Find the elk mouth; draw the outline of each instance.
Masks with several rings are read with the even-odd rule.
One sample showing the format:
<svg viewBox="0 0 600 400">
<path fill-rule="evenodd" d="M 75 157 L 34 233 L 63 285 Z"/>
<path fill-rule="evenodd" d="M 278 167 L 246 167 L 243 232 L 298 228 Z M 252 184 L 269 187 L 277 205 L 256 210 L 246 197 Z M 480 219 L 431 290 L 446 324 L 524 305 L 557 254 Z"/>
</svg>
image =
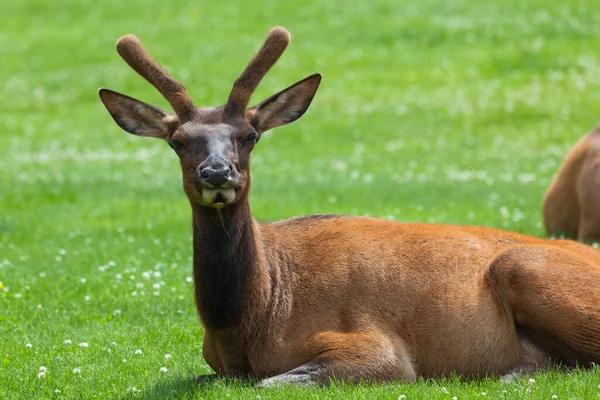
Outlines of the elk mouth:
<svg viewBox="0 0 600 400">
<path fill-rule="evenodd" d="M 236 197 L 236 188 L 202 188 L 200 191 L 201 198 L 205 205 L 211 206 L 216 208 L 220 208 L 228 204 L 233 203 Z"/>
</svg>

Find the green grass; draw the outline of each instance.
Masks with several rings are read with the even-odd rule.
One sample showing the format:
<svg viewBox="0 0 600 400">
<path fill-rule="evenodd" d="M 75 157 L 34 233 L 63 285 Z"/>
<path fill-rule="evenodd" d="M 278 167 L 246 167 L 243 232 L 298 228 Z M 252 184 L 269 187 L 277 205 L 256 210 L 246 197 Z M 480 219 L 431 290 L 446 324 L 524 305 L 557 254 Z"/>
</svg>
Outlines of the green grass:
<svg viewBox="0 0 600 400">
<path fill-rule="evenodd" d="M 491 398 L 597 398 L 600 371 L 550 372 L 506 386 L 491 380 L 463 382 L 453 379 L 407 385 L 253 390 L 250 382 L 221 382 L 198 388 L 192 377 L 210 370 L 201 357 L 202 329 L 195 312 L 191 282 L 191 213 L 181 188 L 178 160 L 164 143 L 132 137 L 119 130 L 96 97 L 97 87 L 104 86 L 167 108 L 166 101 L 117 57 L 113 42 L 124 33 L 136 33 L 154 55 L 185 83 L 197 104 L 214 105 L 224 102 L 232 83 L 272 25 L 284 25 L 293 33 L 292 45 L 255 94 L 256 102 L 312 73 L 321 72 L 325 79 L 308 114 L 295 124 L 266 135 L 254 153 L 251 205 L 256 219 L 267 221 L 313 213 L 351 213 L 410 221 L 486 225 L 542 236 L 541 203 L 543 193 L 568 148 L 600 120 L 600 8 L 593 0 L 323 1 L 247 1 L 238 5 L 223 1 L 66 1 L 20 0 L 0 4 L 0 283 L 0 398 L 261 398 L 265 399 L 338 398 L 426 399 L 481 398 L 484 391 Z M 47 367 L 46 379 L 38 379 L 39 366 Z"/>
</svg>

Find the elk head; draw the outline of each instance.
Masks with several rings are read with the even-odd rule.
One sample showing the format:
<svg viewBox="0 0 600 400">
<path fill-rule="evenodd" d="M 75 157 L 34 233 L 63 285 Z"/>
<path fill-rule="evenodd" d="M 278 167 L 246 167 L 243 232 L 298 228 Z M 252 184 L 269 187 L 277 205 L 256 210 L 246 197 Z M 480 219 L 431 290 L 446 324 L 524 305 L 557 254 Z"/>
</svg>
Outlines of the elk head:
<svg viewBox="0 0 600 400">
<path fill-rule="evenodd" d="M 250 183 L 249 166 L 251 152 L 265 131 L 295 121 L 303 115 L 309 106 L 318 88 L 321 78 L 319 74 L 312 75 L 277 93 L 251 108 L 247 108 L 252 94 L 264 76 L 277 61 L 288 45 L 290 38 L 289 32 L 280 26 L 270 31 L 262 47 L 234 83 L 225 106 L 199 108 L 195 106 L 184 87 L 154 61 L 134 35 L 127 35 L 117 40 L 117 51 L 132 68 L 159 90 L 171 105 L 175 113 L 170 114 L 159 108 L 141 101 L 107 89 L 100 89 L 99 96 L 112 117 L 121 128 L 133 135 L 155 137 L 165 140 L 179 156 L 182 169 L 184 189 L 192 204 L 220 208 L 234 203 L 247 195 Z"/>
</svg>

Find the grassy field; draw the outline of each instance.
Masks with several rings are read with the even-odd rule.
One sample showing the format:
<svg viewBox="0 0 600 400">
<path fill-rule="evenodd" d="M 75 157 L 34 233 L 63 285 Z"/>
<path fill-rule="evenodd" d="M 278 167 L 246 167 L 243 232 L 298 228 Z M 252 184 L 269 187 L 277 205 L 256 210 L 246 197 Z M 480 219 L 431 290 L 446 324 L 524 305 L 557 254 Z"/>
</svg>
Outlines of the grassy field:
<svg viewBox="0 0 600 400">
<path fill-rule="evenodd" d="M 0 4 L 0 285 L 0 398 L 17 399 L 49 398 L 248 398 L 263 399 L 340 398 L 422 399 L 483 398 L 598 398 L 600 371 L 551 372 L 505 386 L 491 380 L 464 382 L 452 379 L 408 385 L 254 390 L 250 382 L 219 382 L 202 388 L 194 384 L 193 376 L 211 371 L 201 357 L 202 328 L 195 313 L 191 279 L 191 222 L 189 206 L 182 192 L 177 156 L 162 142 L 131 137 L 117 128 L 96 96 L 101 85 L 167 108 L 167 102 L 118 57 L 113 44 L 120 35 L 134 32 L 175 77 L 183 81 L 198 105 L 223 104 L 231 85 L 272 25 L 284 25 L 293 33 L 292 45 L 255 94 L 256 101 L 316 71 L 325 77 L 310 111 L 298 123 L 267 134 L 254 152 L 251 205 L 256 219 L 266 221 L 313 213 L 348 213 L 411 221 L 487 225 L 543 237 L 540 200 L 567 149 L 600 120 L 600 9 L 594 0 L 478 0 L 274 1 L 218 2 L 65 0 L 59 3 L 40 0 L 19 0 Z M 47 369 L 44 379 L 38 376 L 41 366 Z"/>
</svg>

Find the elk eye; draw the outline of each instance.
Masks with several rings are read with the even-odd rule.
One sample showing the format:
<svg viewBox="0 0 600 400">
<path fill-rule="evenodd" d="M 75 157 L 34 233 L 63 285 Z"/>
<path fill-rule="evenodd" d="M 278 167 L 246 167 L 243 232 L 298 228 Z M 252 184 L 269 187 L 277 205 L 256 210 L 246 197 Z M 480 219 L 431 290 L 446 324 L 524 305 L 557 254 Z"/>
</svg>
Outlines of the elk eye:
<svg viewBox="0 0 600 400">
<path fill-rule="evenodd" d="M 183 142 L 177 139 L 172 139 L 171 142 L 171 146 L 174 150 L 178 150 L 183 148 L 184 146 Z"/>
<path fill-rule="evenodd" d="M 255 145 L 258 139 L 258 136 L 256 132 L 249 132 L 244 139 L 243 144 L 245 146 L 251 146 Z"/>
</svg>

